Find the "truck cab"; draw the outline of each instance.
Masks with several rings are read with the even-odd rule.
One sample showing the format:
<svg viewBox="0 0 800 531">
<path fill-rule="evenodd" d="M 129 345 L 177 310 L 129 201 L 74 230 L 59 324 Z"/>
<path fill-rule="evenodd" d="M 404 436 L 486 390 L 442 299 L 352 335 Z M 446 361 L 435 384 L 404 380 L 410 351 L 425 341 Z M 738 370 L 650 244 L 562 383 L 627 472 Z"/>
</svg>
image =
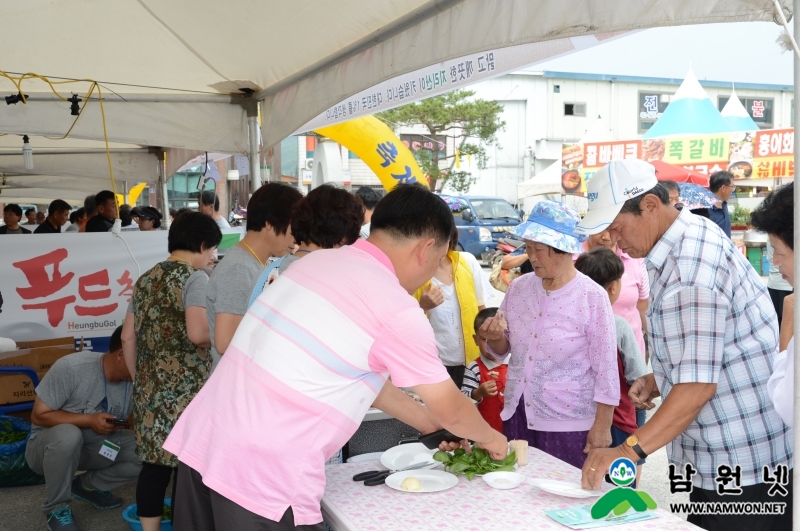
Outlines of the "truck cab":
<svg viewBox="0 0 800 531">
<path fill-rule="evenodd" d="M 458 232 L 458 250 L 468 252 L 477 258 L 485 261 L 489 254 L 496 248 L 498 239 L 505 236 L 506 232 L 522 222 L 519 213 L 505 200 L 499 197 L 481 196 L 464 196 L 442 195 L 442 197 L 449 206 L 453 214 Z"/>
</svg>

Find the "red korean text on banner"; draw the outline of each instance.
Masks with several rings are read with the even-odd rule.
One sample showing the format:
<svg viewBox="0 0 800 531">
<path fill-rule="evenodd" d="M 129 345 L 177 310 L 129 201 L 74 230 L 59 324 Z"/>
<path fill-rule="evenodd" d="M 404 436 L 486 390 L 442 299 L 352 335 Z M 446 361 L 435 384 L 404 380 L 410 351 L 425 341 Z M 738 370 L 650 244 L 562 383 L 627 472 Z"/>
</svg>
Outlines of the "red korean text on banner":
<svg viewBox="0 0 800 531">
<path fill-rule="evenodd" d="M 60 268 L 60 263 L 68 257 L 68 249 L 61 248 L 31 259 L 13 263 L 12 265 L 23 272 L 30 286 L 15 289 L 24 300 L 39 299 L 49 297 L 66 287 L 74 276 L 72 272 L 62 275 Z M 63 320 L 66 306 L 76 301 L 74 294 L 65 297 L 57 298 L 33 304 L 22 304 L 22 310 L 46 310 L 49 324 L 54 327 L 58 325 Z M 53 271 L 52 276 L 48 275 L 47 267 L 52 265 Z"/>
<path fill-rule="evenodd" d="M 603 166 L 609 162 L 617 160 L 632 159 L 637 159 L 641 158 L 641 141 L 637 140 L 633 141 L 608 142 L 598 143 L 584 143 L 584 155 L 583 166 L 587 168 L 594 168 Z"/>
<path fill-rule="evenodd" d="M 765 130 L 756 132 L 754 150 L 754 159 L 753 178 L 778 178 L 794 176 L 794 129 L 780 129 L 778 130 Z"/>
<path fill-rule="evenodd" d="M 122 291 L 118 292 L 118 296 L 125 296 L 128 303 L 133 294 L 133 289 L 134 281 L 131 276 L 130 271 L 126 270 L 123 274 L 116 282 L 122 287 Z"/>
<path fill-rule="evenodd" d="M 112 293 L 110 288 L 97 290 L 90 290 L 87 288 L 101 286 L 109 287 L 109 277 L 107 268 L 79 278 L 79 294 L 84 301 L 95 301 L 109 299 Z M 118 307 L 118 303 L 106 304 L 108 305 L 90 306 L 75 305 L 75 311 L 78 316 L 102 316 L 111 314 Z"/>
<path fill-rule="evenodd" d="M 21 270 L 30 286 L 24 287 L 17 287 L 16 291 L 22 299 L 31 303 L 21 305 L 22 310 L 45 310 L 50 327 L 57 327 L 63 321 L 67 306 L 78 301 L 76 295 L 55 296 L 60 292 L 66 289 L 75 276 L 73 272 L 61 273 L 62 262 L 68 258 L 68 251 L 64 248 L 59 248 L 52 251 L 30 259 L 12 263 L 13 267 Z M 104 269 L 78 277 L 78 293 L 82 302 L 102 301 L 111 299 L 112 295 L 108 270 Z M 118 303 L 113 302 L 109 304 L 89 305 L 75 304 L 74 311 L 79 316 L 104 316 L 112 314 L 118 307 Z M 122 285 L 131 282 L 130 273 L 126 270 L 122 277 L 128 280 L 116 281 Z M 106 289 L 92 289 L 98 287 Z"/>
<path fill-rule="evenodd" d="M 783 129 L 781 130 L 765 130 L 756 132 L 755 149 L 755 159 L 793 155 L 794 133 L 794 129 Z"/>
</svg>

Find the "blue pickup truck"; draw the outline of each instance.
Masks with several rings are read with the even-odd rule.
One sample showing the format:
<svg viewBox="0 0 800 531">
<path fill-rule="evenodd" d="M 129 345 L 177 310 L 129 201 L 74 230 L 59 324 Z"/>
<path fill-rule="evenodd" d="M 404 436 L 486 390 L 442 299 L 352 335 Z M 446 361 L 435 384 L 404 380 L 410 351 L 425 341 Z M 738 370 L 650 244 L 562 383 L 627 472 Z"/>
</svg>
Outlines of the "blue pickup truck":
<svg viewBox="0 0 800 531">
<path fill-rule="evenodd" d="M 479 259 L 485 260 L 496 247 L 498 239 L 505 236 L 505 233 L 521 222 L 520 214 L 505 200 L 499 197 L 479 196 L 464 196 L 442 195 L 443 199 L 448 203 L 454 216 L 459 235 L 458 245 L 460 251 L 469 252 Z"/>
</svg>

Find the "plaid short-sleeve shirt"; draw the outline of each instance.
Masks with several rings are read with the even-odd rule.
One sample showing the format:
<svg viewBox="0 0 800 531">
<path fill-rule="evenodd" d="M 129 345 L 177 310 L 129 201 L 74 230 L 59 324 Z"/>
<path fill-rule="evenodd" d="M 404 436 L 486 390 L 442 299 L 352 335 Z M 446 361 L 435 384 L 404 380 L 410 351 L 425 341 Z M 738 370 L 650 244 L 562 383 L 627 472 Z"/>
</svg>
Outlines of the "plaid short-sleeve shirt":
<svg viewBox="0 0 800 531">
<path fill-rule="evenodd" d="M 701 489 L 714 490 L 717 467 L 721 465 L 741 466 L 743 486 L 760 483 L 762 466 L 768 465 L 772 471 L 777 464 L 792 466 L 792 435 L 776 412 L 767 395 L 767 385 L 778 349 L 777 318 L 765 286 L 754 270 L 730 240 L 714 223 L 685 209 L 648 254 L 646 261 L 651 283 L 651 303 L 648 311 L 654 374 L 662 396 L 666 399 L 674 385 L 685 383 L 717 383 L 717 392 L 686 430 L 668 445 L 669 461 L 680 466 L 690 461 L 698 471 L 693 484 Z"/>
</svg>

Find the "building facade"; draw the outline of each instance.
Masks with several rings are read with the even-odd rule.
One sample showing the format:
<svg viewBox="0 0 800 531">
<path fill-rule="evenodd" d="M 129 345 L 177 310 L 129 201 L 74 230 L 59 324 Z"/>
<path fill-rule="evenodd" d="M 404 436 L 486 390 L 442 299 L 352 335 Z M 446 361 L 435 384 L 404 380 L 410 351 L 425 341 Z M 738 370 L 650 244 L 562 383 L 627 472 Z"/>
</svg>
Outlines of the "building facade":
<svg viewBox="0 0 800 531">
<path fill-rule="evenodd" d="M 506 123 L 505 130 L 498 133 L 498 142 L 488 150 L 489 158 L 486 169 L 466 166 L 477 178 L 469 193 L 478 195 L 498 195 L 516 204 L 516 184 L 541 171 L 560 158 L 562 143 L 579 141 L 601 118 L 611 137 L 619 140 L 639 138 L 658 118 L 683 80 L 677 79 L 606 75 L 543 71 L 510 74 L 474 85 L 475 98 L 499 101 L 504 107 L 502 118 Z M 736 83 L 736 93 L 758 125 L 763 129 L 793 127 L 794 87 L 766 84 Z M 721 110 L 732 93 L 731 83 L 701 80 L 702 85 L 712 102 Z"/>
</svg>

